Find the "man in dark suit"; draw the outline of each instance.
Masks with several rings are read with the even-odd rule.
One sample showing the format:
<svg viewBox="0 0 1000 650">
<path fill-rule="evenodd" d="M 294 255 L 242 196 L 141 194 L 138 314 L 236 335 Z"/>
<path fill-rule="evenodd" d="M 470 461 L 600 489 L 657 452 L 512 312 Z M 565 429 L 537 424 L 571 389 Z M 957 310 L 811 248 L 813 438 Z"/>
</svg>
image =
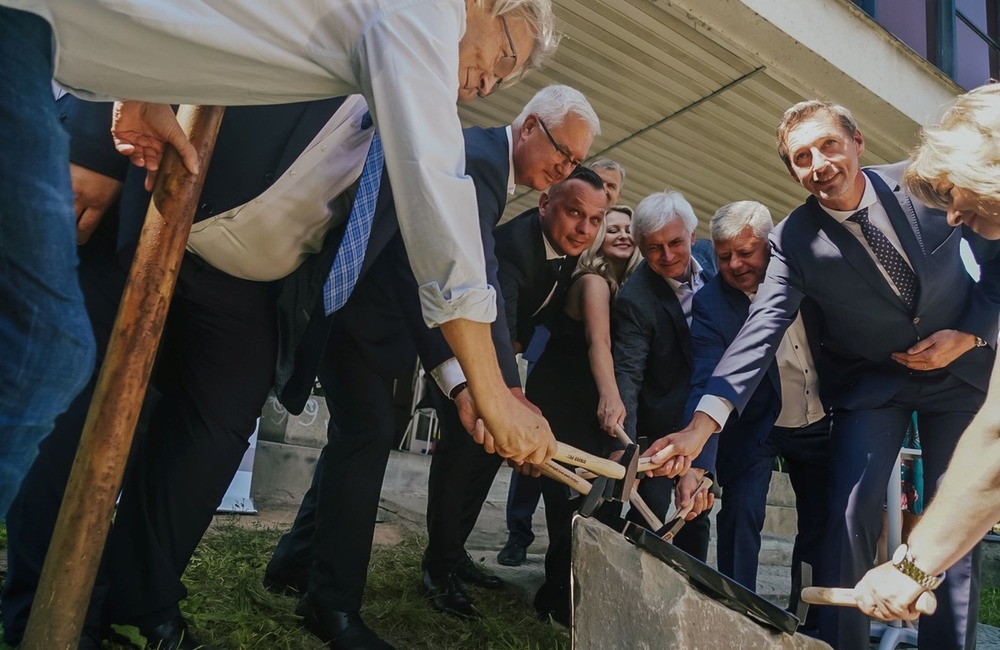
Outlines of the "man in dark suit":
<svg viewBox="0 0 1000 650">
<path fill-rule="evenodd" d="M 473 527 L 501 459 L 482 450 L 465 431 L 475 423 L 475 411 L 461 375 L 455 376 L 450 350 L 436 330 L 427 329 L 420 317 L 417 288 L 398 237 L 372 265 L 369 273 L 336 320 L 327 346 L 350 346 L 375 371 L 387 377 L 386 368 L 398 363 L 397 345 L 369 336 L 372 327 L 384 329 L 386 320 L 404 326 L 438 385 L 432 388 L 443 437 L 435 451 L 430 480 L 428 506 L 429 545 L 424 560 L 425 584 L 435 608 L 463 617 L 478 617 L 461 581 L 497 587 L 500 580 L 479 570 L 464 551 L 464 543 Z M 387 401 L 388 385 L 377 390 L 352 386 L 338 356 L 328 354 L 319 378 L 338 382 L 337 405 L 330 410 L 337 432 L 326 449 L 292 530 L 281 540 L 264 577 L 271 589 L 302 588 L 308 581 L 307 625 L 339 649 L 364 639 L 359 615 L 381 483 L 391 439 L 386 426 L 373 426 L 374 410 Z M 584 157 L 599 127 L 595 113 L 580 93 L 565 86 L 550 86 L 537 93 L 509 128 L 466 129 L 467 172 L 476 184 L 488 276 L 496 283 L 497 264 L 493 248 L 493 230 L 516 183 L 543 189 L 572 170 L 561 150 L 568 150 L 573 158 Z M 494 326 L 494 341 L 507 386 L 519 396 L 520 385 L 506 324 L 499 319 Z M 552 138 L 560 143 L 554 148 L 540 123 L 543 115 Z M 445 389 L 456 401 L 455 405 L 444 395 Z"/>
<path fill-rule="evenodd" d="M 801 588 L 800 568 L 803 560 L 819 572 L 822 556 L 820 552 L 826 520 L 829 473 L 829 421 L 820 398 L 815 362 L 820 350 L 811 343 L 818 339 L 814 319 L 804 322 L 801 313 L 782 339 L 774 362 L 738 418 L 731 418 L 719 436 L 716 476 L 724 494 L 717 520 L 718 570 L 755 591 L 765 507 L 774 459 L 781 454 L 795 494 L 798 530 L 792 553 L 792 586 L 788 608 L 794 612 Z M 719 360 L 742 326 L 764 275 L 771 252 L 766 238 L 774 226 L 768 208 L 753 201 L 742 201 L 720 207 L 709 223 L 720 272 L 694 298 L 691 333 L 694 364 L 692 389 L 687 411 L 689 418 Z M 807 627 L 816 628 L 815 619 Z"/>
<path fill-rule="evenodd" d="M 240 259 L 206 245 L 200 253 L 188 252 L 181 266 L 151 387 L 161 395 L 149 419 L 149 430 L 137 437 L 108 545 L 108 559 L 97 587 L 92 623 L 100 623 L 100 596 L 110 588 L 109 610 L 115 621 L 136 624 L 151 642 L 181 648 L 197 646 L 180 615 L 178 603 L 186 593 L 180 578 L 242 458 L 256 419 L 273 379 L 277 340 L 274 312 L 279 287 L 276 280 L 295 259 L 254 258 L 250 263 L 259 279 L 250 279 L 232 267 Z M 317 178 L 322 166 L 300 166 L 294 182 L 310 184 L 307 192 L 299 184 L 289 192 L 290 176 L 284 173 L 316 137 L 327 138 L 345 166 L 353 153 L 365 157 L 367 142 L 355 140 L 349 151 L 332 143 L 340 140 L 327 128 L 339 110 L 344 124 L 365 112 L 364 100 L 342 98 L 301 104 L 233 108 L 227 115 L 201 196 L 189 246 L 201 247 L 210 228 L 257 197 L 316 198 L 312 209 L 293 210 L 295 217 L 345 218 L 351 202 L 328 179 L 311 185 L 306 177 Z M 93 380 L 44 444 L 7 518 L 12 561 L 3 596 L 5 638 L 16 641 L 24 626 L 93 387 Z M 66 96 L 68 127 L 76 133 L 104 132 L 104 138 L 74 138 L 75 160 L 88 165 L 104 156 L 117 156 L 106 128 L 110 121 L 110 104 L 100 109 Z M 128 264 L 149 202 L 141 173 L 133 169 L 125 183 L 120 210 L 118 256 Z M 105 340 L 116 308 L 115 300 L 91 300 L 87 301 L 97 339 Z M 343 229 L 333 228 L 327 236 L 330 261 Z M 362 166 L 353 163 L 354 177 L 345 169 L 344 188 L 351 184 Z M 106 287 L 85 282 L 87 294 L 100 295 Z M 240 218 L 253 216 L 253 208 L 240 210 Z M 92 640 L 101 633 L 93 629 L 84 633 Z"/>
<path fill-rule="evenodd" d="M 678 426 L 682 419 L 691 384 L 692 362 L 690 331 L 692 301 L 695 295 L 711 278 L 692 255 L 697 219 L 691 206 L 679 192 L 661 192 L 648 196 L 637 206 L 632 224 L 632 232 L 644 260 L 619 292 L 613 310 L 613 351 L 616 379 L 626 412 L 625 431 L 644 448 L 649 437 Z M 714 452 L 702 455 L 705 461 L 675 483 L 679 499 L 686 503 L 688 498 L 700 498 L 696 517 L 682 529 L 675 539 L 675 545 L 703 561 L 707 558 L 710 522 L 704 508 L 707 495 L 693 492 L 705 472 L 710 470 Z M 675 486 L 672 481 L 661 478 L 646 478 L 639 483 L 638 490 L 655 514 L 663 519 L 668 512 Z"/>
<path fill-rule="evenodd" d="M 770 365 L 781 338 L 805 297 L 816 304 L 821 320 L 821 386 L 824 402 L 832 409 L 830 517 L 823 552 L 823 585 L 853 586 L 871 565 L 881 524 L 885 488 L 913 410 L 920 418 L 926 490 L 930 499 L 960 435 L 983 402 L 995 353 L 1000 272 L 996 251 L 968 230 L 949 226 L 941 213 L 913 202 L 897 183 L 903 165 L 862 170 L 859 161 L 865 142 L 851 114 L 841 106 L 815 100 L 798 104 L 787 110 L 779 127 L 779 152 L 791 175 L 813 195 L 771 233 L 772 257 L 744 327 L 721 360 L 688 427 L 655 443 L 657 459 L 671 457 L 659 471 L 670 475 L 726 422 L 731 408 L 742 411 Z M 920 623 L 920 648 L 962 648 L 974 645 L 978 590 L 977 566 L 970 552 L 949 571 L 939 595 L 938 611 Z M 836 647 L 863 647 L 868 641 L 868 619 L 855 610 L 828 608 L 820 614 L 820 636 Z M 977 284 L 966 273 L 958 251 L 961 238 L 968 238 L 982 265 L 982 280 Z M 904 547 L 901 561 L 919 570 L 920 558 L 908 557 Z"/>
</svg>

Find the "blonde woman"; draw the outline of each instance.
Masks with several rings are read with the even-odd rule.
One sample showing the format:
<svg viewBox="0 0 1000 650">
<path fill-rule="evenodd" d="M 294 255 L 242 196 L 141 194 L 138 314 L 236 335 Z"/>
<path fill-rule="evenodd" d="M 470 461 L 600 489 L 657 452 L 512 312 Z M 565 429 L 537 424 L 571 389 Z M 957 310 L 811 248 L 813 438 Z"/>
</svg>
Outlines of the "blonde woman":
<svg viewBox="0 0 1000 650">
<path fill-rule="evenodd" d="M 632 210 L 624 205 L 609 208 L 595 242 L 581 256 L 561 314 L 551 325 L 552 333 L 545 350 L 529 376 L 526 388 L 526 396 L 541 409 L 558 439 L 590 452 L 605 455 L 613 438 L 603 434 L 624 421 L 625 410 L 616 385 L 611 350 L 610 306 L 615 294 L 638 263 L 639 255 L 631 233 Z M 550 615 L 557 621 L 569 623 L 570 523 L 575 506 L 563 484 L 545 478 L 542 486 L 550 544 L 546 556 L 546 580 L 535 597 L 535 607 L 542 615 Z"/>
</svg>

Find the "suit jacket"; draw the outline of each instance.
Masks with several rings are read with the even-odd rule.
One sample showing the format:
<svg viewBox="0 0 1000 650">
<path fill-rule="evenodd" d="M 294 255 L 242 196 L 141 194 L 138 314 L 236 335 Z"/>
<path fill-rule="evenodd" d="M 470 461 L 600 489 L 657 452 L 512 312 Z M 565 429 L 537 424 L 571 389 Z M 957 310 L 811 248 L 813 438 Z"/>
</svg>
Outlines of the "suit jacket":
<svg viewBox="0 0 1000 650">
<path fill-rule="evenodd" d="M 685 420 L 690 420 L 700 398 L 704 395 L 706 384 L 729 345 L 734 341 L 747 318 L 751 304 L 746 294 L 726 283 L 721 275 L 717 275 L 694 297 L 691 342 L 693 361 L 692 387 L 686 410 Z M 753 450 L 763 444 L 770 435 L 782 407 L 780 378 L 777 361 L 773 360 L 768 367 L 765 378 L 758 386 L 739 415 L 730 418 L 719 436 L 717 458 L 720 482 L 741 472 L 746 459 L 756 458 Z M 809 303 L 805 300 L 802 311 L 807 337 L 814 360 L 820 357 L 820 348 L 812 342 L 818 339 L 818 329 Z"/>
<path fill-rule="evenodd" d="M 883 278 L 870 254 L 848 230 L 829 216 L 812 196 L 771 233 L 772 257 L 746 323 L 706 384 L 706 393 L 729 399 L 741 413 L 770 364 L 780 339 L 806 296 L 817 305 L 822 353 L 820 376 L 824 404 L 831 408 L 859 409 L 874 408 L 887 402 L 911 375 L 907 368 L 891 360 L 890 353 L 906 350 L 917 341 L 943 329 L 954 329 L 980 336 L 991 345 L 971 350 L 952 362 L 946 370 L 985 393 L 994 359 L 1000 297 L 1000 265 L 996 243 L 986 242 L 967 229 L 949 227 L 942 213 L 912 201 L 897 183 L 904 164 L 866 170 L 921 284 L 915 310 L 912 314 Z M 962 237 L 968 238 L 982 265 L 982 280 L 977 284 L 966 274 L 958 248 Z"/>
<path fill-rule="evenodd" d="M 496 230 L 496 254 L 499 260 L 499 281 L 504 303 L 503 312 L 511 339 L 520 343 L 522 349 L 526 349 L 536 326 L 548 323 L 561 310 L 578 257 L 567 257 L 559 261 L 547 261 L 538 209 L 534 208 L 522 213 Z"/>
<path fill-rule="evenodd" d="M 693 364 L 690 331 L 680 303 L 670 285 L 643 261 L 618 293 L 613 309 L 613 351 L 616 379 L 626 411 L 625 429 L 631 437 L 642 445 L 682 428 L 684 424 L 685 406 L 690 392 Z M 714 435 L 694 464 L 699 467 L 711 470 L 717 439 Z M 709 274 L 703 271 L 702 280 L 710 280 Z"/>
<path fill-rule="evenodd" d="M 322 311 L 321 289 L 340 239 L 325 242 L 322 252 L 303 266 L 315 269 L 311 275 L 299 273 L 287 282 L 279 309 L 301 333 L 287 338 L 298 341 L 297 348 L 279 359 L 279 365 L 292 360 L 292 365 L 282 367 L 288 378 L 279 382 L 281 402 L 293 413 L 301 412 L 318 369 L 322 350 L 329 335 L 351 335 L 363 350 L 364 357 L 383 374 L 397 372 L 402 359 L 413 359 L 408 347 L 414 345 L 426 369 L 432 369 L 453 355 L 439 329 L 428 328 L 423 321 L 417 286 L 397 224 L 394 201 L 388 179 L 384 174 L 373 222 L 373 228 L 357 285 L 344 308 L 327 318 Z M 506 206 L 509 171 L 509 145 L 505 127 L 485 129 L 475 127 L 464 130 L 466 149 L 466 171 L 476 186 L 477 202 L 489 284 L 497 286 L 497 262 L 493 249 L 493 231 Z M 499 318 L 492 327 L 493 341 L 505 381 L 509 387 L 520 387 L 520 382 L 509 335 Z M 504 309 L 498 290 L 498 310 Z"/>
</svg>

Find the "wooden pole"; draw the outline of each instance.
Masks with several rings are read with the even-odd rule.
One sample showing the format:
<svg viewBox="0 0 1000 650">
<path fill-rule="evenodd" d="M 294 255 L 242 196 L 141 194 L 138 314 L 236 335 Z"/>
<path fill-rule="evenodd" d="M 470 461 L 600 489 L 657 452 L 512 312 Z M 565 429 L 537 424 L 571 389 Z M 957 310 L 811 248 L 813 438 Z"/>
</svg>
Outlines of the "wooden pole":
<svg viewBox="0 0 1000 650">
<path fill-rule="evenodd" d="M 200 155 L 201 173 L 196 177 L 188 173 L 174 148 L 167 148 L 103 364 L 57 520 L 21 648 L 27 650 L 76 650 L 109 528 L 140 411 L 174 287 L 224 108 L 208 106 L 182 106 L 178 112 L 179 122 Z"/>
</svg>

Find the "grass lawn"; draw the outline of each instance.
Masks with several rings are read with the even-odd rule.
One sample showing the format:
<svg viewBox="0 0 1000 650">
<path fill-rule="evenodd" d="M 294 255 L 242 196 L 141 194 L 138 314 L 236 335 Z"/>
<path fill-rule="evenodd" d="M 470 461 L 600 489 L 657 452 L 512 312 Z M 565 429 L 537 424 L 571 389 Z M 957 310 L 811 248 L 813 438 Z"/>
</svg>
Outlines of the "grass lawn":
<svg viewBox="0 0 1000 650">
<path fill-rule="evenodd" d="M 480 622 L 466 623 L 432 610 L 424 598 L 420 584 L 420 562 L 425 540 L 414 534 L 395 546 L 378 546 L 374 548 L 363 612 L 364 619 L 384 638 L 398 647 L 410 649 L 467 649 L 471 648 L 559 650 L 570 647 L 567 630 L 536 618 L 533 611 L 512 589 L 496 592 L 470 589 L 484 618 Z M 319 640 L 303 629 L 294 613 L 296 599 L 270 594 L 259 584 L 265 566 L 281 531 L 225 524 L 209 532 L 198 549 L 184 578 L 190 594 L 181 607 L 198 638 L 221 649 L 311 650 L 325 647 Z M 140 638 L 134 628 L 122 628 L 118 630 L 136 641 Z M 110 648 L 125 649 L 129 645 L 106 645 Z"/>
</svg>

